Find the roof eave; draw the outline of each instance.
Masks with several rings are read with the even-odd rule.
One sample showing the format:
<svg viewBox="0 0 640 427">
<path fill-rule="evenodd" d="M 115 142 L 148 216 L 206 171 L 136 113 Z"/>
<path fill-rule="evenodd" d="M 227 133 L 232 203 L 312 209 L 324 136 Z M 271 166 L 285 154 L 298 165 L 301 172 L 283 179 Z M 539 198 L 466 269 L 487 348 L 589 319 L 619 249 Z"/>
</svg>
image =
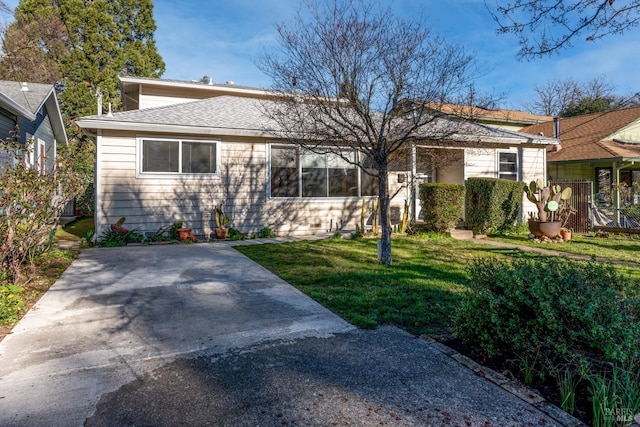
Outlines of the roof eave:
<svg viewBox="0 0 640 427">
<path fill-rule="evenodd" d="M 171 133 L 187 135 L 233 136 L 256 137 L 269 137 L 274 135 L 267 131 L 259 129 L 218 128 L 206 127 L 199 127 L 183 125 L 173 125 L 146 123 L 123 122 L 119 121 L 89 119 L 85 118 L 77 121 L 76 124 L 85 130 L 113 130 L 156 133 Z"/>
<path fill-rule="evenodd" d="M 515 144 L 519 145 L 523 144 L 544 145 L 559 145 L 559 141 L 554 139 L 532 138 L 502 137 L 496 137 L 468 135 L 462 135 L 454 134 L 451 139 L 455 141 L 468 142 L 473 142 L 475 141 L 488 143 L 511 144 Z"/>
<path fill-rule="evenodd" d="M 582 159 L 560 160 L 548 160 L 547 163 L 557 165 L 566 164 L 589 163 L 607 163 L 630 162 L 640 162 L 640 157 L 614 157 L 610 158 L 604 158 Z"/>
<path fill-rule="evenodd" d="M 4 108 L 16 115 L 24 118 L 30 121 L 35 121 L 37 117 L 34 113 L 26 109 L 7 96 L 0 92 L 0 102 L 4 104 Z"/>
<path fill-rule="evenodd" d="M 52 88 L 45 101 L 44 104 L 46 106 L 48 115 L 49 115 L 54 134 L 56 140 L 68 145 L 68 139 L 67 135 L 56 94 L 54 88 Z"/>
<path fill-rule="evenodd" d="M 263 96 L 267 96 L 271 94 L 269 91 L 260 89 L 252 89 L 241 87 L 236 87 L 228 84 L 224 85 L 218 84 L 207 85 L 203 84 L 198 84 L 191 82 L 186 82 L 168 81 L 160 79 L 152 80 L 126 76 L 120 76 L 119 78 L 122 84 L 127 84 L 144 85 L 165 87 L 197 89 L 205 91 L 218 91 L 223 90 L 231 93 L 256 95 Z"/>
</svg>

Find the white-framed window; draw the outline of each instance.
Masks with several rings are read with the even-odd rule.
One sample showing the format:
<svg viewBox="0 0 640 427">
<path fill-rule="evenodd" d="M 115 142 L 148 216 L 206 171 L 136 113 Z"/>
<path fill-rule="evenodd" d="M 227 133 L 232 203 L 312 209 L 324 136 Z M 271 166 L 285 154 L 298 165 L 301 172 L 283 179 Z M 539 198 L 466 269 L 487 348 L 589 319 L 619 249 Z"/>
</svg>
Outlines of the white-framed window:
<svg viewBox="0 0 640 427">
<path fill-rule="evenodd" d="M 138 149 L 139 157 L 138 170 L 140 176 L 158 176 L 162 177 L 180 175 L 209 176 L 219 176 L 220 141 L 207 140 L 183 139 L 169 139 L 146 137 L 138 138 Z"/>
<path fill-rule="evenodd" d="M 377 188 L 372 184 L 373 178 L 361 172 L 359 167 L 355 164 L 358 154 L 355 150 L 344 150 L 341 156 L 331 152 L 321 153 L 303 150 L 293 146 L 270 145 L 270 195 L 275 198 L 284 197 L 322 198 L 345 197 L 356 197 L 362 195 L 371 195 Z"/>
<path fill-rule="evenodd" d="M 501 151 L 497 153 L 498 159 L 498 178 L 503 179 L 514 180 L 518 180 L 519 161 L 517 152 L 509 151 Z"/>
</svg>

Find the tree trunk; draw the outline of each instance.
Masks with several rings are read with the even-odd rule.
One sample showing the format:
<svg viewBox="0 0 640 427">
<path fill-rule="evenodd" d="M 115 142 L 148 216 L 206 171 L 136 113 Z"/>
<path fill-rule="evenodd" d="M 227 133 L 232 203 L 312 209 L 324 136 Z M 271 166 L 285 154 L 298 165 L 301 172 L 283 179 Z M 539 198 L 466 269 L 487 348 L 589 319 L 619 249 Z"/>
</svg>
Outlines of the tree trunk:
<svg viewBox="0 0 640 427">
<path fill-rule="evenodd" d="M 388 188 L 388 176 L 387 165 L 380 165 L 379 194 L 380 220 L 381 227 L 380 261 L 387 265 L 392 265 L 391 240 L 390 207 L 390 200 Z"/>
</svg>

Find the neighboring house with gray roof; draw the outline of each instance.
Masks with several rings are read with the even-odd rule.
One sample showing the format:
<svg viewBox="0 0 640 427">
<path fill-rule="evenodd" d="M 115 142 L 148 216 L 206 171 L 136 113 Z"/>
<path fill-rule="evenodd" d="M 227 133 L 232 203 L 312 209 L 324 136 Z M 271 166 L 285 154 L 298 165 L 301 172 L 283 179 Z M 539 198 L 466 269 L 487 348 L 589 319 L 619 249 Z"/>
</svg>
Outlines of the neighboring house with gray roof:
<svg viewBox="0 0 640 427">
<path fill-rule="evenodd" d="M 96 139 L 96 230 L 98 234 L 124 216 L 128 227 L 150 233 L 178 219 L 199 235 L 208 234 L 213 227 L 211 213 L 214 207 L 222 204 L 231 218 L 231 226 L 243 232 L 255 232 L 267 225 L 280 234 L 308 234 L 334 230 L 341 227 L 353 229 L 360 220 L 362 202 L 375 197 L 377 190 L 373 180 L 358 168 L 334 155 L 306 152 L 275 137 L 278 127 L 261 113 L 273 102 L 269 91 L 233 85 L 130 77 L 121 77 L 122 94 L 126 111 L 113 114 L 84 117 L 77 124 Z M 448 139 L 434 144 L 422 143 L 407 147 L 407 158 L 397 164 L 390 173 L 391 194 L 397 194 L 392 203 L 392 217 L 399 218 L 405 200 L 415 207 L 414 184 L 427 181 L 463 184 L 470 177 L 498 177 L 526 181 L 546 176 L 545 145 L 556 143 L 553 139 L 493 128 L 479 124 L 442 118 L 432 123 L 447 132 Z M 441 152 L 449 161 L 433 164 L 431 152 Z M 353 151 L 353 159 L 360 158 L 360 153 Z"/>
<path fill-rule="evenodd" d="M 32 144 L 30 148 L 29 161 L 43 170 L 50 170 L 54 167 L 58 144 L 67 144 L 67 138 L 54 87 L 50 85 L 24 82 L 0 81 L 0 138 L 5 139 L 11 137 L 22 143 L 28 142 Z M 17 125 L 18 133 L 13 134 Z"/>
</svg>

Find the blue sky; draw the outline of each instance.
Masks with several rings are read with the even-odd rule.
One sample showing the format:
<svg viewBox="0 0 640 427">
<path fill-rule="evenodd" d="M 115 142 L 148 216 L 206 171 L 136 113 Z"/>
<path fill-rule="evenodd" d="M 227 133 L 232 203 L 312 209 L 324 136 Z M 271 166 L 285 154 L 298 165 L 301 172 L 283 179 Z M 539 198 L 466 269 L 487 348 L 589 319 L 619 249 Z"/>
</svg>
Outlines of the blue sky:
<svg viewBox="0 0 640 427">
<path fill-rule="evenodd" d="M 579 81 L 585 81 L 603 74 L 616 86 L 616 93 L 629 94 L 640 91 L 638 78 L 640 67 L 640 28 L 621 36 L 611 37 L 595 42 L 576 41 L 574 48 L 567 49 L 552 57 L 521 62 L 515 58 L 518 47 L 517 38 L 507 35 L 496 35 L 496 26 L 485 7 L 484 0 L 396 0 L 387 2 L 398 16 L 419 17 L 438 34 L 477 53 L 477 59 L 489 71 L 477 81 L 477 87 L 483 92 L 504 94 L 500 107 L 522 109 L 534 96 L 533 88 L 555 78 L 572 78 Z M 301 6 L 301 0 L 154 0 L 154 15 L 157 25 L 156 38 L 158 49 L 166 64 L 165 79 L 196 80 L 205 75 L 211 76 L 215 82 L 233 81 L 240 85 L 268 87 L 271 81 L 253 64 L 262 51 L 277 48 L 275 23 L 289 20 Z M 15 6 L 19 1 L 9 0 L 9 6 Z"/>
</svg>

